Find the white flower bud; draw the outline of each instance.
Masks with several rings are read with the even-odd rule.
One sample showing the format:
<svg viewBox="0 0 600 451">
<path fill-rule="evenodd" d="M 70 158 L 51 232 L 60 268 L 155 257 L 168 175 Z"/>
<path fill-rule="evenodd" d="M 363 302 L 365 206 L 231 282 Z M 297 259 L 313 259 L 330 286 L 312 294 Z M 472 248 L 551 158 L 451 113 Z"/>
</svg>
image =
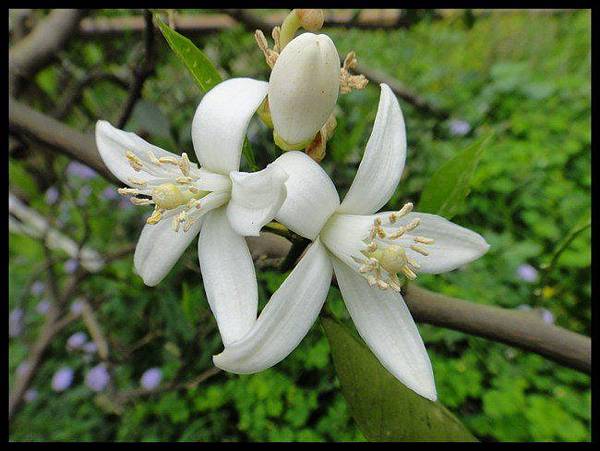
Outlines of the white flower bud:
<svg viewBox="0 0 600 451">
<path fill-rule="evenodd" d="M 301 148 L 310 143 L 331 114 L 337 101 L 339 89 L 340 60 L 334 44 L 329 37 L 323 34 L 303 33 L 287 44 L 275 63 L 271 74 L 268 93 L 269 105 L 277 144 L 285 150 Z"/>
</svg>

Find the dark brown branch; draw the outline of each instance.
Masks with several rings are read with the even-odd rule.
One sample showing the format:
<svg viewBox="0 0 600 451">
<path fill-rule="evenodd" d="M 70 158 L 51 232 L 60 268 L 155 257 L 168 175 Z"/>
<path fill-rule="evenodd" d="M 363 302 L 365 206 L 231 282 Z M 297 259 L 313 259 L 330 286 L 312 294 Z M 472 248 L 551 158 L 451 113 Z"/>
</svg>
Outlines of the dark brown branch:
<svg viewBox="0 0 600 451">
<path fill-rule="evenodd" d="M 53 11 L 36 26 L 31 33 L 17 43 L 9 52 L 9 92 L 14 95 L 18 92 L 20 80 L 28 78 L 52 61 L 58 51 L 64 47 L 67 41 L 75 35 L 80 21 L 88 10 L 58 9 Z"/>
<path fill-rule="evenodd" d="M 130 117 L 137 102 L 141 96 L 143 87 L 145 81 L 154 71 L 154 48 L 155 44 L 154 35 L 154 28 L 151 11 L 145 10 L 144 15 L 145 24 L 144 53 L 141 63 L 137 64 L 133 72 L 134 78 L 132 86 L 129 95 L 122 112 L 117 122 L 116 127 L 121 129 L 125 126 Z"/>
<path fill-rule="evenodd" d="M 39 112 L 16 100 L 9 98 L 9 129 L 27 136 L 36 141 L 73 158 L 89 166 L 109 180 L 117 182 L 103 162 L 98 152 L 92 135 L 82 133 L 44 114 Z"/>
<path fill-rule="evenodd" d="M 400 81 L 380 71 L 359 64 L 355 70 L 356 73 L 365 75 L 372 85 L 378 87 L 380 83 L 384 83 L 388 85 L 397 96 L 409 103 L 422 112 L 433 116 L 439 119 L 446 119 L 450 116 L 449 112 L 434 105 L 425 99 L 404 86 Z"/>
<path fill-rule="evenodd" d="M 185 34 L 202 34 L 221 31 L 234 27 L 239 23 L 252 23 L 255 29 L 260 29 L 268 34 L 274 26 L 281 25 L 287 14 L 286 12 L 273 13 L 264 17 L 259 17 L 250 10 L 240 9 L 227 9 L 225 14 L 174 14 L 174 28 Z M 406 21 L 401 18 L 400 10 L 387 9 L 383 10 L 366 10 L 360 11 L 353 22 L 354 14 L 350 11 L 326 11 L 325 27 L 348 27 L 366 29 L 393 29 L 406 26 Z M 86 18 L 80 23 L 80 34 L 84 36 L 118 36 L 130 32 L 142 32 L 144 28 L 144 19 L 140 16 L 131 16 L 106 18 L 108 17 Z"/>
<path fill-rule="evenodd" d="M 520 311 L 480 304 L 446 296 L 428 290 L 410 283 L 404 298 L 415 320 L 475 335 L 510 345 L 539 354 L 561 364 L 587 373 L 591 373 L 591 338 L 570 331 L 561 327 L 548 324 L 540 318 L 525 314 Z"/>
</svg>

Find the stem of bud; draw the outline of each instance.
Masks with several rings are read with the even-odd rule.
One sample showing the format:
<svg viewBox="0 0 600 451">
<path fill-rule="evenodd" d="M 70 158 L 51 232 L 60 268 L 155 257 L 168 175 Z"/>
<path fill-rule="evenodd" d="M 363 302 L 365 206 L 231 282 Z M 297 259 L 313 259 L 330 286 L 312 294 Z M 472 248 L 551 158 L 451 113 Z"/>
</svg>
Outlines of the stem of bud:
<svg viewBox="0 0 600 451">
<path fill-rule="evenodd" d="M 293 39 L 297 30 L 301 27 L 310 32 L 314 32 L 319 30 L 322 28 L 324 21 L 324 14 L 322 9 L 293 9 L 287 16 L 282 24 L 279 34 L 279 53 Z"/>
</svg>

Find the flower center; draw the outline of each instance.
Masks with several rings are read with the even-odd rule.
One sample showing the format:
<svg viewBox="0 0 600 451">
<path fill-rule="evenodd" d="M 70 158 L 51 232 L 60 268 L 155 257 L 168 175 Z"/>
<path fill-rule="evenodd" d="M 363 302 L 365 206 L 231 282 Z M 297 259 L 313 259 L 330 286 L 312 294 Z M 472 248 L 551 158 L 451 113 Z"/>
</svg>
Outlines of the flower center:
<svg viewBox="0 0 600 451">
<path fill-rule="evenodd" d="M 410 212 L 413 207 L 413 203 L 406 203 L 400 211 L 388 214 L 385 225 L 380 217 L 374 220 L 369 236 L 365 241 L 366 246 L 361 252 L 365 258 L 359 258 L 353 257 L 356 262 L 360 264 L 359 272 L 365 276 L 369 284 L 384 290 L 390 288 L 399 292 L 402 285 L 406 280 L 413 280 L 417 277 L 416 272 L 420 267 L 406 252 L 406 248 L 394 242 L 418 227 L 420 223 L 420 218 L 416 218 L 407 224 L 395 226 L 396 221 Z M 408 247 L 413 251 L 425 256 L 430 253 L 422 246 L 432 244 L 435 240 L 422 236 L 416 236 Z M 389 228 L 393 230 L 390 234 Z"/>
<path fill-rule="evenodd" d="M 152 151 L 147 151 L 147 158 L 142 159 L 130 151 L 126 151 L 126 156 L 131 167 L 137 172 L 143 171 L 153 177 L 153 181 L 146 181 L 132 177 L 127 180 L 132 188 L 121 188 L 117 191 L 124 196 L 129 196 L 130 201 L 135 205 L 155 205 L 154 213 L 146 220 L 147 224 L 157 224 L 162 218 L 172 217 L 172 227 L 174 231 L 178 231 L 182 222 L 184 233 L 207 211 L 223 204 L 229 198 L 230 184 L 227 177 L 205 172 L 206 181 L 196 166 L 191 164 L 185 152 L 180 157 L 170 156 L 158 158 Z"/>
<path fill-rule="evenodd" d="M 152 199 L 158 208 L 167 210 L 176 208 L 187 203 L 192 199 L 199 199 L 210 192 L 207 192 L 195 190 L 195 193 L 189 190 L 189 187 L 184 187 L 183 190 L 178 186 L 172 183 L 165 183 L 154 188 L 152 192 Z"/>
</svg>

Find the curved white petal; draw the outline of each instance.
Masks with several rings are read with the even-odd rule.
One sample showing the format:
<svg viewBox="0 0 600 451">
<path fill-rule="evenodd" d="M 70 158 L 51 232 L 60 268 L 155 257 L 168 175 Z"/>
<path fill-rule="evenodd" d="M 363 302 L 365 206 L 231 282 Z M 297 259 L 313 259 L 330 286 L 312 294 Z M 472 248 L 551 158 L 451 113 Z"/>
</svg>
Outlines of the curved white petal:
<svg viewBox="0 0 600 451">
<path fill-rule="evenodd" d="M 437 215 L 414 212 L 407 215 L 397 222 L 402 225 L 418 217 L 421 221 L 419 226 L 394 242 L 405 247 L 408 256 L 413 258 L 420 266 L 419 272 L 438 274 L 458 268 L 479 258 L 487 252 L 489 245 L 482 236 L 477 233 L 453 223 Z M 413 240 L 418 236 L 435 239 L 434 243 L 425 245 L 416 244 L 421 248 L 426 250 L 429 255 L 425 256 L 412 250 L 410 246 L 415 244 Z"/>
<path fill-rule="evenodd" d="M 286 199 L 276 216 L 277 220 L 299 235 L 314 240 L 327 220 L 339 205 L 339 197 L 332 181 L 322 167 L 303 152 L 291 151 L 285 153 L 275 160 L 272 164 L 281 168 L 289 175 L 286 183 L 287 193 Z"/>
<path fill-rule="evenodd" d="M 320 238 L 330 252 L 347 265 L 357 270 L 361 266 L 355 259 L 363 259 L 364 255 L 360 252 L 366 248 L 365 242 L 369 236 L 370 228 L 376 216 L 364 215 L 354 215 L 335 213 L 327 222 L 321 231 Z"/>
<path fill-rule="evenodd" d="M 143 229 L 137 244 L 134 256 L 134 266 L 136 271 L 142 278 L 145 284 L 149 286 L 155 286 L 165 277 L 191 242 L 196 236 L 200 230 L 202 221 L 200 220 L 193 224 L 187 232 L 184 232 L 182 226 L 177 233 L 172 229 L 171 222 L 167 217 L 156 224 L 146 224 Z"/>
<path fill-rule="evenodd" d="M 332 272 L 330 258 L 318 240 L 311 245 L 306 254 L 267 303 L 249 334 L 237 342 L 225 347 L 223 352 L 213 357 L 214 364 L 218 367 L 231 372 L 244 374 L 257 372 L 275 365 L 293 351 L 309 330 L 316 319 L 326 298 L 330 284 Z"/>
<path fill-rule="evenodd" d="M 131 185 L 129 181 L 131 177 L 144 181 L 150 181 L 158 178 L 167 177 L 178 171 L 174 165 L 153 165 L 148 154 L 152 153 L 156 158 L 167 157 L 180 157 L 151 144 L 133 133 L 124 131 L 114 127 L 107 121 L 101 120 L 96 123 L 95 135 L 97 147 L 101 157 L 108 168 L 117 178 L 127 185 Z M 143 170 L 137 171 L 133 169 L 126 156 L 127 151 L 131 151 L 144 165 Z"/>
<path fill-rule="evenodd" d="M 378 112 L 361 162 L 353 182 L 340 207 L 339 212 L 354 214 L 371 214 L 377 211 L 389 201 L 397 186 L 403 171 L 406 157 L 406 136 L 404 120 L 398 101 L 389 87 L 382 83 Z"/>
<path fill-rule="evenodd" d="M 239 169 L 242 147 L 250 119 L 266 95 L 269 83 L 248 78 L 233 78 L 225 81 L 217 85 L 204 96 L 197 109 L 192 124 L 192 140 L 200 165 L 212 171 L 226 175 L 230 172 Z"/>
<path fill-rule="evenodd" d="M 433 401 L 437 398 L 431 364 L 419 332 L 401 295 L 391 290 L 384 291 L 370 287 L 364 278 L 337 259 L 332 258 L 336 276 L 344 301 L 360 335 L 384 367 L 400 381 L 415 392 Z"/>
<path fill-rule="evenodd" d="M 232 184 L 231 198 L 227 207 L 227 214 L 230 224 L 235 232 L 244 236 L 259 236 L 260 229 L 273 218 L 285 200 L 286 194 L 285 183 L 288 177 L 285 171 L 278 166 L 270 165 L 264 169 L 255 173 L 235 172 L 230 173 Z"/>
<path fill-rule="evenodd" d="M 258 305 L 257 283 L 252 259 L 244 238 L 232 230 L 227 219 L 225 208 L 220 208 L 206 214 L 198 245 L 199 261 L 208 302 L 217 322 L 222 339 L 225 346 L 243 337 L 252 327 L 256 320 Z"/>
</svg>

